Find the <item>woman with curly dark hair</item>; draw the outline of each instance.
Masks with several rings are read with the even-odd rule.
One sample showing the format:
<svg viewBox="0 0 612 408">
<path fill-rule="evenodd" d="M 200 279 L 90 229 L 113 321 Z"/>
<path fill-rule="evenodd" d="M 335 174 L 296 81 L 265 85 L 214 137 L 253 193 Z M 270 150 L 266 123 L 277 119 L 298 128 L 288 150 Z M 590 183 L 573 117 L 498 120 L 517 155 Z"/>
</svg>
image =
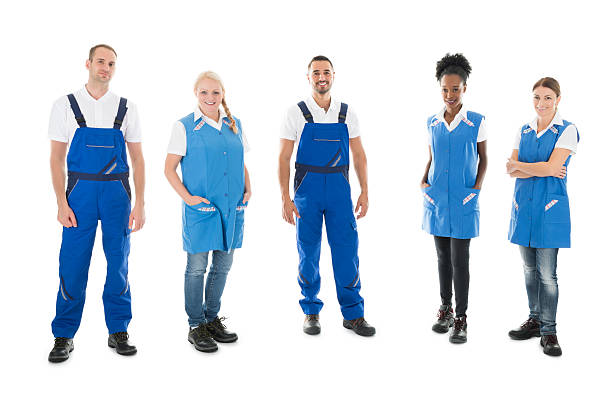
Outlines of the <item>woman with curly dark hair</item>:
<svg viewBox="0 0 612 408">
<path fill-rule="evenodd" d="M 427 119 L 429 138 L 429 158 L 421 184 L 424 200 L 423 229 L 434 237 L 438 260 L 438 267 L 442 305 L 439 309 L 436 322 L 432 328 L 435 332 L 446 333 L 453 327 L 449 340 L 453 343 L 465 343 L 467 339 L 467 329 L 466 312 L 468 304 L 469 274 L 469 251 L 470 239 L 479 236 L 479 210 L 478 201 L 487 166 L 486 145 L 486 133 L 483 115 L 466 109 L 462 101 L 471 67 L 467 59 L 461 54 L 446 54 L 436 65 L 436 78 L 440 84 L 444 109 Z M 452 306 L 453 283 L 455 292 L 456 318 Z"/>
</svg>

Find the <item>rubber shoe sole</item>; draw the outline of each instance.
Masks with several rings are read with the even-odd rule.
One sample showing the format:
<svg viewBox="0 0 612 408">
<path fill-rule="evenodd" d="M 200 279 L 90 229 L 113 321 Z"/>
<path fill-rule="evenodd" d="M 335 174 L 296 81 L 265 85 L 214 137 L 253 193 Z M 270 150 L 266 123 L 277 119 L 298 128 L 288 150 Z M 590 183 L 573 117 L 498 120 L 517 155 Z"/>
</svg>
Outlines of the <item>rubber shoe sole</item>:
<svg viewBox="0 0 612 408">
<path fill-rule="evenodd" d="M 219 343 L 232 343 L 237 341 L 238 340 L 238 336 L 236 335 L 235 337 L 227 338 L 222 338 L 214 335 L 212 336 L 215 341 Z"/>
<path fill-rule="evenodd" d="M 120 355 L 129 356 L 133 355 L 137 353 L 137 349 L 135 349 L 127 351 L 118 351 L 120 350 L 116 348 L 116 346 L 109 341 L 108 343 L 108 347 L 115 349 L 116 353 Z"/>
<path fill-rule="evenodd" d="M 188 338 L 189 343 L 193 344 L 195 349 L 201 352 L 209 353 L 216 352 L 218 349 L 218 347 L 215 343 L 214 347 L 201 347 L 194 343 L 194 342 L 192 339 Z"/>
<path fill-rule="evenodd" d="M 70 353 L 74 350 L 74 346 L 71 346 L 70 350 L 69 348 L 69 353 L 66 357 L 60 356 L 53 356 L 49 355 L 48 360 L 50 362 L 54 363 L 58 363 L 63 362 L 69 359 L 70 355 Z"/>
</svg>

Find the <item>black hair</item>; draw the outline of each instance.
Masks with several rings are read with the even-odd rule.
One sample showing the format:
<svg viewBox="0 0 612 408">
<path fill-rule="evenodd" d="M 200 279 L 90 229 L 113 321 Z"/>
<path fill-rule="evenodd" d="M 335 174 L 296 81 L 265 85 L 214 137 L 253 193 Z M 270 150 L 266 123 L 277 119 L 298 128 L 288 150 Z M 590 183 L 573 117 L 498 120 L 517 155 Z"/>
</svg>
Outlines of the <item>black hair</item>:
<svg viewBox="0 0 612 408">
<path fill-rule="evenodd" d="M 464 55 L 460 53 L 452 54 L 447 53 L 442 59 L 437 62 L 436 67 L 436 78 L 439 82 L 444 75 L 455 74 L 460 76 L 465 84 L 471 72 L 471 67 L 468 61 Z"/>
<path fill-rule="evenodd" d="M 330 59 L 322 55 L 318 55 L 318 56 L 313 57 L 311 61 L 310 61 L 308 65 L 308 69 L 310 69 L 313 62 L 318 61 L 325 61 L 329 62 L 330 65 L 333 69 L 333 65 Z"/>
</svg>

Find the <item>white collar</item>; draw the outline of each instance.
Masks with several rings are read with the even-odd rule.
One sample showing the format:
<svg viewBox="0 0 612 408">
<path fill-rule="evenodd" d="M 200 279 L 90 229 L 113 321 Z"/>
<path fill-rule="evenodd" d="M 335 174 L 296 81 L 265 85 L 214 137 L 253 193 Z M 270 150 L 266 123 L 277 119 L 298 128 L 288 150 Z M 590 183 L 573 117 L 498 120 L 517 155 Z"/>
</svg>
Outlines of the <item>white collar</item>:
<svg viewBox="0 0 612 408">
<path fill-rule="evenodd" d="M 327 112 L 321 107 L 319 106 L 312 95 L 313 94 L 310 94 L 307 99 L 308 105 L 309 105 L 313 108 L 322 111 L 322 113 L 328 113 L 336 106 L 336 101 L 332 96 L 330 101 L 330 105 L 327 111 Z"/>
<path fill-rule="evenodd" d="M 103 96 L 98 99 L 95 99 L 89 92 L 86 87 L 86 85 L 82 85 L 84 86 L 80 89 L 80 91 L 84 98 L 88 99 L 90 102 L 97 103 L 102 102 L 106 99 L 112 94 L 109 89 Z"/>
<path fill-rule="evenodd" d="M 543 132 L 539 132 L 539 134 L 542 134 L 549 129 L 554 125 L 563 125 L 563 120 L 558 110 L 557 110 L 553 119 L 547 127 L 547 128 L 542 131 Z M 529 125 L 538 135 L 538 131 L 537 132 L 538 126 L 538 118 L 536 117 L 533 121 L 529 123 Z"/>
<path fill-rule="evenodd" d="M 463 104 L 460 110 L 457 114 L 453 120 L 453 122 L 457 120 L 458 119 L 467 119 L 467 109 L 465 105 L 466 104 Z M 446 111 L 446 107 L 443 108 L 443 109 L 436 114 L 435 118 L 439 120 L 440 121 L 445 122 L 445 120 L 444 115 Z"/>
<path fill-rule="evenodd" d="M 200 109 L 198 105 L 197 104 L 194 110 L 194 122 L 198 120 L 203 117 L 206 121 L 213 123 L 219 123 L 203 114 Z M 219 111 L 220 113 L 219 118 L 219 122 L 221 122 L 223 118 L 227 117 L 226 113 L 223 107 L 219 105 Z"/>
</svg>

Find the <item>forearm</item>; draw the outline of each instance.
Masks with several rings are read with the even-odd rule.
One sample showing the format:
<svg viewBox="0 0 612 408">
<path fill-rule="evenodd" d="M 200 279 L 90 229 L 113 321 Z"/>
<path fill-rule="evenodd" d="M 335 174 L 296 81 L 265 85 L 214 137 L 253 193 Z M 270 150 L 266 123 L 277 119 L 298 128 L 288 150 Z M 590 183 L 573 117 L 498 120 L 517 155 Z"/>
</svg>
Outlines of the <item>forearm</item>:
<svg viewBox="0 0 612 408">
<path fill-rule="evenodd" d="M 517 170 L 521 172 L 530 176 L 541 177 L 549 177 L 554 175 L 556 170 L 558 171 L 552 163 L 548 162 L 541 162 L 529 163 L 517 161 L 515 167 L 515 171 Z"/>
<path fill-rule="evenodd" d="M 64 161 L 51 158 L 51 164 L 50 162 L 52 182 L 57 202 L 59 208 L 63 203 L 67 205 L 66 192 L 66 177 Z"/>
<path fill-rule="evenodd" d="M 474 187 L 476 189 L 481 189 L 483 183 L 487 168 L 488 164 L 488 159 L 485 157 L 480 157 L 479 161 L 478 166 L 476 181 Z"/>
<path fill-rule="evenodd" d="M 428 176 L 431 164 L 431 158 L 427 163 L 423 177 L 421 181 L 421 184 L 428 184 Z"/>
<path fill-rule="evenodd" d="M 165 171 L 165 175 L 170 184 L 180 197 L 185 201 L 191 196 L 191 195 L 182 182 L 177 173 L 175 169 L 166 167 Z"/>
<path fill-rule="evenodd" d="M 245 192 L 250 192 L 251 190 L 250 178 L 249 173 L 246 167 L 247 166 L 244 166 L 245 184 Z"/>
<path fill-rule="evenodd" d="M 278 172 L 279 182 L 281 193 L 283 201 L 291 200 L 289 190 L 290 166 L 290 160 L 285 159 L 282 156 L 279 160 L 279 168 Z"/>
<path fill-rule="evenodd" d="M 135 205 L 144 205 L 145 176 L 145 168 L 144 159 L 140 158 L 137 160 L 132 160 L 135 194 Z"/>
<path fill-rule="evenodd" d="M 355 170 L 360 186 L 362 193 L 368 193 L 368 188 L 367 165 L 367 160 L 365 154 L 364 154 L 355 158 L 354 162 L 354 166 Z"/>
<path fill-rule="evenodd" d="M 534 177 L 530 175 L 525 173 L 518 170 L 516 170 L 509 174 L 509 176 L 515 178 L 519 178 L 524 179 Z"/>
</svg>

